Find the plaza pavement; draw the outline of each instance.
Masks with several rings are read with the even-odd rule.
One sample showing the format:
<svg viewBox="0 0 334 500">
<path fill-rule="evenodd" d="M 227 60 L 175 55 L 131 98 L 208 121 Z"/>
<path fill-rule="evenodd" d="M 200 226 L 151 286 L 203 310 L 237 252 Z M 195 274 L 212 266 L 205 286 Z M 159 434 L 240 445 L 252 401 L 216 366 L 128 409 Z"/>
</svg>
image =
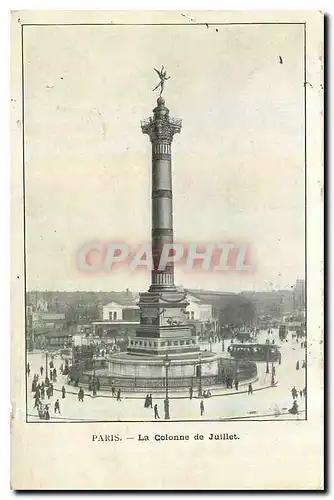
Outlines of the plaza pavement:
<svg viewBox="0 0 334 500">
<path fill-rule="evenodd" d="M 281 346 L 282 364 L 275 363 L 276 373 L 276 386 L 271 388 L 271 374 L 265 374 L 266 363 L 257 363 L 258 371 L 258 380 L 253 383 L 253 395 L 247 395 L 248 386 L 239 385 L 239 391 L 228 389 L 212 390 L 213 397 L 203 400 L 205 409 L 203 416 L 200 415 L 200 402 L 201 398 L 197 398 L 197 391 L 194 387 L 194 397 L 190 401 L 188 392 L 169 393 L 171 420 L 190 420 L 269 419 L 305 419 L 305 403 L 304 398 L 298 397 L 299 415 L 295 417 L 287 412 L 292 405 L 291 390 L 294 384 L 298 391 L 305 387 L 305 369 L 296 370 L 296 361 L 300 362 L 300 368 L 305 357 L 305 350 L 289 336 L 288 342 L 280 343 L 278 337 L 278 330 L 271 335 L 261 331 L 259 341 L 275 339 L 275 343 Z M 92 397 L 91 392 L 87 390 L 83 403 L 79 402 L 77 396 L 78 388 L 66 385 L 66 377 L 59 374 L 59 368 L 63 360 L 56 356 L 54 362 L 58 373 L 53 397 L 49 401 L 46 395 L 44 401 L 50 403 L 50 422 L 89 421 L 154 421 L 154 414 L 152 409 L 144 408 L 145 393 L 122 393 L 122 402 L 111 397 L 111 393 L 99 391 L 96 397 Z M 34 373 L 39 373 L 39 366 L 45 366 L 45 356 L 41 352 L 28 354 L 31 372 L 28 378 L 27 407 L 28 421 L 46 422 L 39 419 L 37 410 L 33 409 L 34 401 L 31 389 L 32 378 Z M 163 405 L 164 393 L 153 394 L 153 404 L 158 403 L 160 418 L 164 416 Z M 211 347 L 213 352 L 221 352 L 222 348 L 221 343 L 213 343 Z M 61 415 L 54 413 L 54 404 L 57 398 L 60 403 Z M 62 400 L 60 391 L 63 384 L 66 390 L 66 398 Z M 201 350 L 210 349 L 209 344 L 201 344 Z M 230 342 L 225 341 L 225 353 Z"/>
</svg>

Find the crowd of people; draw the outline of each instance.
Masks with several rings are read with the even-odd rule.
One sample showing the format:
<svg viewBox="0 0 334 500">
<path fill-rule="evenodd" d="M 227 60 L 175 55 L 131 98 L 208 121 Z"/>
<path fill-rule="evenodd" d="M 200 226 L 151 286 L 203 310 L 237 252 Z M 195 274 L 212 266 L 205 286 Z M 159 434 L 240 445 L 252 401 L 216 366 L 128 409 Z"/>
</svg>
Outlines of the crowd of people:
<svg viewBox="0 0 334 500">
<path fill-rule="evenodd" d="M 34 373 L 31 385 L 31 391 L 33 394 L 34 404 L 33 408 L 37 410 L 40 419 L 46 420 L 50 420 L 50 407 L 51 405 L 50 400 L 54 395 L 54 384 L 57 380 L 57 372 L 52 359 L 49 365 L 49 370 L 45 370 L 44 366 L 40 366 L 39 373 Z M 54 403 L 54 413 L 61 413 L 59 398 Z M 27 363 L 27 367 L 26 371 L 29 378 L 31 371 L 30 363 Z M 66 391 L 63 385 L 62 392 L 62 398 L 66 398 Z M 45 372 L 45 379 L 42 378 Z"/>
<path fill-rule="evenodd" d="M 34 373 L 31 385 L 31 391 L 33 394 L 34 404 L 33 409 L 37 410 L 40 419 L 45 420 L 50 420 L 51 416 L 51 404 L 50 400 L 54 395 L 54 385 L 57 381 L 57 369 L 55 365 L 55 356 L 52 356 L 50 362 L 45 364 L 45 368 L 42 364 L 39 368 L 39 373 Z M 66 376 L 68 373 L 68 369 L 69 365 L 67 360 L 59 365 L 59 374 Z M 118 401 L 122 401 L 121 393 L 121 389 L 117 389 L 113 386 L 111 389 L 111 395 Z M 79 387 L 77 398 L 79 402 L 83 403 L 85 394 L 83 388 Z M 54 403 L 54 414 L 61 414 L 60 403 L 58 398 Z M 62 400 L 66 399 L 66 389 L 63 384 L 60 390 Z M 26 368 L 27 377 L 30 378 L 31 368 L 30 364 L 28 361 Z M 93 391 L 93 396 L 96 395 L 96 391 Z"/>
<path fill-rule="evenodd" d="M 54 385 L 57 381 L 57 370 L 55 366 L 54 357 L 51 360 L 45 368 L 41 365 L 39 369 L 39 373 L 34 373 L 31 385 L 31 391 L 33 394 L 34 404 L 33 409 L 37 410 L 39 418 L 43 420 L 50 420 L 51 416 L 51 404 L 50 400 L 54 395 Z M 53 406 L 54 410 L 54 414 L 61 414 L 60 403 L 58 397 L 54 402 Z M 66 390 L 64 384 L 60 391 L 62 400 L 66 399 Z M 84 392 L 82 388 L 79 389 L 78 397 L 79 401 L 83 401 L 84 397 Z M 31 369 L 29 361 L 26 368 L 27 377 L 30 378 Z M 62 363 L 59 370 L 61 374 L 64 374 L 64 364 Z"/>
<path fill-rule="evenodd" d="M 27 363 L 26 371 L 31 383 L 31 391 L 33 395 L 34 408 L 37 412 L 40 418 L 47 420 L 57 415 L 62 415 L 62 410 L 63 402 L 67 396 L 65 385 L 62 385 L 63 378 L 58 375 L 66 376 L 68 366 L 68 362 L 64 364 L 63 360 L 57 361 L 56 356 L 50 356 L 48 365 L 35 366 L 34 372 L 31 380 L 31 365 Z M 289 382 L 285 387 L 288 393 L 292 382 L 297 381 L 296 385 L 291 390 L 292 400 L 292 404 L 291 408 L 287 405 L 289 413 L 293 415 L 298 414 L 299 410 L 299 404 L 306 395 L 306 388 L 302 389 L 298 389 L 300 375 L 296 375 L 296 379 Z M 209 405 L 205 401 L 213 396 L 209 389 L 202 391 L 202 385 L 199 381 L 198 388 L 196 383 L 195 387 L 189 387 L 189 399 L 197 398 L 200 400 L 195 404 L 199 405 L 200 415 L 203 416 L 205 411 L 205 406 L 211 407 L 211 401 Z M 299 345 L 302 349 L 306 349 L 306 340 L 293 337 L 287 341 L 292 342 L 292 350 L 296 351 L 297 357 L 293 357 L 291 365 L 294 372 L 294 366 L 297 371 L 306 368 L 306 363 L 305 356 L 300 356 L 300 352 Z M 240 390 L 238 374 L 231 370 L 225 374 L 225 384 L 227 389 L 231 389 L 236 391 Z M 144 396 L 144 408 L 153 410 L 154 419 L 158 419 L 162 418 L 159 409 L 158 404 L 154 404 L 151 393 Z M 123 400 L 121 389 L 111 386 L 111 396 L 119 402 Z M 84 389 L 81 387 L 79 382 L 76 394 L 79 403 L 84 403 L 85 397 Z M 252 395 L 254 390 L 252 383 L 248 381 L 246 385 L 242 387 L 242 392 L 247 392 L 248 395 Z M 88 384 L 88 396 L 91 397 L 95 396 L 92 385 Z M 276 373 L 276 367 L 272 364 L 270 371 L 272 378 L 275 379 Z M 219 337 L 213 337 L 209 340 L 213 342 L 220 342 Z M 54 399 L 55 395 L 55 390 L 59 391 L 59 399 Z M 258 401 L 255 397 L 254 402 Z M 269 342 L 272 343 L 271 337 Z M 187 395 L 183 394 L 183 398 Z"/>
</svg>

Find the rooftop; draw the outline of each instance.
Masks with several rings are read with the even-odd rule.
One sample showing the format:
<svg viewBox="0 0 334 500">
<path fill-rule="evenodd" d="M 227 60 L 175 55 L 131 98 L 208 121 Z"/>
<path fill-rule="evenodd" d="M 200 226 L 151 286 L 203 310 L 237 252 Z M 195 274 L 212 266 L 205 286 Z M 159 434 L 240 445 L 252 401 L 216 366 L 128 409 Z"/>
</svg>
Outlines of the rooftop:
<svg viewBox="0 0 334 500">
<path fill-rule="evenodd" d="M 66 330 L 66 331 L 51 330 L 51 331 L 45 334 L 44 336 L 47 338 L 57 338 L 72 337 L 72 333 Z"/>
<path fill-rule="evenodd" d="M 120 297 L 120 298 L 115 299 L 105 304 L 103 307 L 111 306 L 114 304 L 120 305 L 121 306 L 126 309 L 127 308 L 132 308 L 137 309 L 139 308 L 137 304 L 137 299 L 132 299 Z"/>
</svg>

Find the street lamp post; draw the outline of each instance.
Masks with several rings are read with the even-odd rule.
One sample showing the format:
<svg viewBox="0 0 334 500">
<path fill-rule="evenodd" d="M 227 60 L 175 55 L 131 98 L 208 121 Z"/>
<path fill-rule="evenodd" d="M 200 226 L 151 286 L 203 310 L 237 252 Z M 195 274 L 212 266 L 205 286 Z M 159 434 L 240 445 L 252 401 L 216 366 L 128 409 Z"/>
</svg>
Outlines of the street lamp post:
<svg viewBox="0 0 334 500">
<path fill-rule="evenodd" d="M 169 408 L 169 399 L 168 388 L 169 390 L 168 383 L 168 372 L 170 364 L 170 361 L 167 353 L 165 359 L 163 363 L 165 368 L 166 374 L 166 381 L 165 385 L 166 389 L 166 394 L 164 403 L 164 407 L 165 419 L 170 419 Z"/>
<path fill-rule="evenodd" d="M 96 370 L 95 359 L 93 355 L 93 385 L 92 389 L 93 393 L 93 397 L 96 397 L 97 394 L 96 389 Z"/>
<path fill-rule="evenodd" d="M 274 366 L 274 362 L 272 359 L 272 363 L 271 378 L 271 386 L 275 386 L 275 379 Z"/>
<path fill-rule="evenodd" d="M 199 378 L 198 395 L 200 397 L 202 397 L 202 353 L 200 353 L 198 354 L 199 364 Z"/>
<path fill-rule="evenodd" d="M 46 354 L 45 363 L 45 377 L 46 379 L 50 378 L 48 376 L 48 351 L 46 350 L 45 356 Z"/>
</svg>

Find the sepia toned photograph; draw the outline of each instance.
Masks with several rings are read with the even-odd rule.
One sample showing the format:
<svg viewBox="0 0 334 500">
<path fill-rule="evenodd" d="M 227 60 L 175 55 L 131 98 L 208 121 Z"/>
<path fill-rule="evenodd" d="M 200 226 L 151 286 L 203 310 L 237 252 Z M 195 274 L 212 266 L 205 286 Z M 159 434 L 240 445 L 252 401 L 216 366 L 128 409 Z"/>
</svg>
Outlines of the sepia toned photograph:
<svg viewBox="0 0 334 500">
<path fill-rule="evenodd" d="M 304 25 L 201 25 L 190 26 L 28 26 L 24 28 L 26 243 L 26 265 L 27 417 L 28 421 L 193 419 L 266 418 L 306 418 L 307 335 L 305 317 L 305 124 Z M 206 47 L 200 55 L 196 52 L 198 41 Z M 156 48 L 147 49 L 154 36 Z"/>
<path fill-rule="evenodd" d="M 296 16 L 290 20 L 242 15 L 226 17 L 179 11 L 164 22 L 163 14 L 131 16 L 112 13 L 71 22 L 73 17 L 35 15 L 13 14 L 13 24 L 18 24 L 18 53 L 14 64 L 21 95 L 11 95 L 14 132 L 21 135 L 22 153 L 13 184 L 22 195 L 16 216 L 21 221 L 22 273 L 15 270 L 16 286 L 22 286 L 21 355 L 16 365 L 23 400 L 19 410 L 21 424 L 32 430 L 51 426 L 53 437 L 67 423 L 72 430 L 89 423 L 92 444 L 123 440 L 117 429 L 94 431 L 94 424 L 147 424 L 154 437 L 140 429 L 126 438 L 138 441 L 180 441 L 189 439 L 189 426 L 207 422 L 207 441 L 238 441 L 248 422 L 255 422 L 258 434 L 264 424 L 303 425 L 318 406 L 317 383 L 309 371 L 322 360 L 321 303 L 308 292 L 312 280 L 308 248 L 310 188 L 308 154 L 308 103 L 322 94 L 322 71 L 313 80 L 308 68 L 307 23 Z M 311 306 L 316 317 L 310 328 L 309 310 Z M 20 100 L 22 115 L 16 118 Z"/>
</svg>

